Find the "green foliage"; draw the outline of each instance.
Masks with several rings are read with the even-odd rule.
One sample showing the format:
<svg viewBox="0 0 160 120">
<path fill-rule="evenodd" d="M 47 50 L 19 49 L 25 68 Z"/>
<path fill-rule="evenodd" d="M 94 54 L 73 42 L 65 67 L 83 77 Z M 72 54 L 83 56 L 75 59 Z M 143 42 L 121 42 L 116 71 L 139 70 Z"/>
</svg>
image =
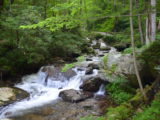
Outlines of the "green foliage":
<svg viewBox="0 0 160 120">
<path fill-rule="evenodd" d="M 64 64 L 66 65 L 62 68 L 61 72 L 65 72 L 70 69 L 74 67 L 75 67 L 76 63 L 71 63 L 73 64 Z"/>
<path fill-rule="evenodd" d="M 133 91 L 131 87 L 130 89 L 130 87 L 127 83 L 126 79 L 123 77 L 118 77 L 116 78 L 115 78 L 114 82 L 107 85 L 106 88 L 106 89 L 111 97 L 113 99 L 115 103 L 120 104 L 125 102 L 129 100 L 129 99 L 133 97 L 133 93 L 134 89 Z"/>
<path fill-rule="evenodd" d="M 90 116 L 86 116 L 88 117 L 84 117 L 79 120 L 105 120 L 105 118 L 103 117 L 98 117 Z"/>
<path fill-rule="evenodd" d="M 133 48 L 131 46 L 130 48 L 126 48 L 123 52 L 123 54 L 132 54 L 133 52 Z"/>
<path fill-rule="evenodd" d="M 158 64 L 159 66 L 160 58 L 160 41 L 158 40 L 156 41 L 150 45 L 146 47 L 145 46 L 145 50 L 144 48 L 142 52 L 140 56 L 139 54 L 139 57 L 142 61 L 143 59 L 143 61 L 148 68 L 154 77 L 155 76 L 157 75 L 157 70 L 155 68 Z"/>
<path fill-rule="evenodd" d="M 151 105 L 145 108 L 144 108 L 143 112 L 140 112 L 136 113 L 136 114 L 133 118 L 132 120 L 159 120 L 160 116 L 160 94 L 158 93 L 155 100 L 152 101 Z"/>
<path fill-rule="evenodd" d="M 102 61 L 105 68 L 103 69 L 107 69 L 107 64 L 108 58 L 108 54 L 106 54 L 102 57 Z"/>
<path fill-rule="evenodd" d="M 124 104 L 117 107 L 113 108 L 112 107 L 108 109 L 107 115 L 106 115 L 108 120 L 125 120 L 129 118 L 132 111 L 132 109 L 130 105 L 126 105 Z"/>
<path fill-rule="evenodd" d="M 77 62 L 76 62 L 69 64 L 64 64 L 66 65 L 62 68 L 61 72 L 65 72 L 70 69 L 76 66 L 77 65 L 78 65 L 85 60 L 85 57 L 84 56 L 80 56 L 77 58 Z"/>
</svg>

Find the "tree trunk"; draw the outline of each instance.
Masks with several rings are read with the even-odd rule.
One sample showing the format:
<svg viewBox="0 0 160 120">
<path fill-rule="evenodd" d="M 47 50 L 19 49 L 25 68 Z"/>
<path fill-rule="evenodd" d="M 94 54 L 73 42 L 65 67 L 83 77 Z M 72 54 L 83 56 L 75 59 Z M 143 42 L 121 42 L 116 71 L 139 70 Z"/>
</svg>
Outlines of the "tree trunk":
<svg viewBox="0 0 160 120">
<path fill-rule="evenodd" d="M 160 31 L 160 21 L 159 19 L 158 27 L 158 31 Z"/>
<path fill-rule="evenodd" d="M 145 40 L 147 46 L 148 45 L 150 44 L 149 33 L 149 17 L 147 17 L 146 20 L 146 42 Z"/>
<path fill-rule="evenodd" d="M 156 0 L 151 0 L 151 17 L 150 15 L 151 19 L 150 17 L 151 21 L 151 40 L 152 42 L 155 41 L 156 37 Z"/>
<path fill-rule="evenodd" d="M 135 48 L 134 37 L 133 21 L 133 17 L 132 19 L 133 15 L 132 11 L 133 13 L 132 8 L 132 0 L 130 0 L 130 23 L 131 37 L 131 42 L 133 51 L 134 65 L 135 71 L 139 85 L 141 92 L 145 100 L 147 99 L 145 98 L 147 98 L 145 93 L 143 87 L 139 73 L 137 65 L 136 56 Z"/>
<path fill-rule="evenodd" d="M 140 35 L 141 41 L 142 46 L 144 43 L 144 38 L 143 33 L 141 20 L 141 16 L 139 14 L 138 17 L 138 22 Z"/>
</svg>

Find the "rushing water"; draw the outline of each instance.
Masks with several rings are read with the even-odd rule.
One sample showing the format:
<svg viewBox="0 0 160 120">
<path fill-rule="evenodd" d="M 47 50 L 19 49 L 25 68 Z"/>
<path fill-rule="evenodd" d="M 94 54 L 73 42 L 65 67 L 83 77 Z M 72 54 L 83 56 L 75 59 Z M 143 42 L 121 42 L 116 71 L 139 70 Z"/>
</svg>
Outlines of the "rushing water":
<svg viewBox="0 0 160 120">
<path fill-rule="evenodd" d="M 30 94 L 29 98 L 26 99 L 18 102 L 16 102 L 5 107 L 0 110 L 0 119 L 5 118 L 13 117 L 19 115 L 23 114 L 30 109 L 36 107 L 44 105 L 55 101 L 59 99 L 59 93 L 64 90 L 71 89 L 79 90 L 80 85 L 83 83 L 82 79 L 81 79 L 84 75 L 85 77 L 85 69 L 79 71 L 77 67 L 73 69 L 76 73 L 76 75 L 69 79 L 69 80 L 60 73 L 59 72 L 58 77 L 54 78 L 55 77 L 49 77 L 47 81 L 45 80 L 47 76 L 45 72 L 42 71 L 42 67 L 40 70 L 37 74 L 28 75 L 23 77 L 21 83 L 15 85 L 15 87 L 21 88 L 22 89 L 26 91 Z M 96 95 L 104 95 L 104 86 L 102 85 L 97 93 L 94 94 Z M 92 62 L 96 62 L 100 60 L 100 58 L 98 57 L 94 57 L 93 55 L 91 63 Z M 89 61 L 85 61 L 82 66 L 85 68 L 91 62 Z M 98 70 L 94 69 L 92 74 L 93 76 L 98 74 Z"/>
<path fill-rule="evenodd" d="M 15 103 L 3 108 L 0 112 L 0 118 L 6 118 L 15 116 L 20 115 L 25 113 L 28 109 L 46 104 L 54 101 L 59 99 L 59 93 L 64 90 L 71 89 L 79 90 L 79 87 L 82 83 L 83 82 L 81 78 L 85 75 L 85 70 L 81 71 L 77 70 L 77 68 L 72 69 L 76 72 L 76 75 L 71 78 L 68 81 L 63 75 L 59 74 L 58 82 L 57 80 L 52 80 L 55 78 L 49 77 L 46 85 L 46 81 L 45 83 L 46 74 L 40 70 L 37 74 L 28 75 L 22 78 L 22 82 L 18 84 L 15 85 L 15 86 L 24 90 L 30 93 L 30 97 L 24 100 Z M 100 89 L 96 94 L 96 95 L 99 94 L 99 95 L 104 94 L 103 86 L 102 85 Z M 94 70 L 94 73 L 91 75 L 95 75 L 98 73 L 97 70 Z"/>
</svg>

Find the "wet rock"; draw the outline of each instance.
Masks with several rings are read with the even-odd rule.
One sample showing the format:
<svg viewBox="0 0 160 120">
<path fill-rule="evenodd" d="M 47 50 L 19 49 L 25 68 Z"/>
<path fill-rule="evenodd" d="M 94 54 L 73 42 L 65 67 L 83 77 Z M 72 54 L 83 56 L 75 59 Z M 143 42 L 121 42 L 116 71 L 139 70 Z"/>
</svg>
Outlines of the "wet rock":
<svg viewBox="0 0 160 120">
<path fill-rule="evenodd" d="M 46 75 L 46 81 L 47 83 L 47 79 L 50 77 L 55 78 L 55 80 L 60 80 L 61 81 L 60 77 L 61 79 L 62 77 L 60 76 L 66 77 L 64 78 L 69 79 L 77 74 L 76 73 L 76 72 L 71 69 L 69 69 L 65 72 L 61 72 L 61 68 L 63 67 L 46 66 L 45 66 L 43 67 L 42 67 L 41 71 L 46 73 L 47 77 Z"/>
<path fill-rule="evenodd" d="M 92 58 L 86 58 L 86 61 L 93 61 Z"/>
<path fill-rule="evenodd" d="M 59 96 L 65 101 L 70 102 L 79 102 L 91 97 L 93 97 L 93 94 L 89 92 L 79 91 L 71 89 L 69 90 L 65 90 L 60 92 Z"/>
<path fill-rule="evenodd" d="M 77 68 L 78 71 L 84 71 L 86 69 L 82 68 Z"/>
<path fill-rule="evenodd" d="M 80 87 L 80 89 L 84 90 L 85 91 L 93 92 L 97 92 L 99 89 L 102 83 L 103 84 L 107 84 L 108 82 L 105 77 L 98 75 L 96 76 L 85 76 L 83 79 L 84 82 L 83 83 Z"/>
<path fill-rule="evenodd" d="M 92 74 L 93 74 L 93 68 L 92 67 L 88 67 L 86 70 L 85 74 L 87 75 Z"/>
<path fill-rule="evenodd" d="M 63 76 L 64 74 L 64 78 L 65 76 L 68 80 L 69 79 L 77 74 L 76 73 L 76 72 L 71 69 L 66 70 L 68 71 L 62 73 Z"/>
<path fill-rule="evenodd" d="M 93 69 L 99 69 L 99 63 L 98 62 L 95 62 L 91 63 L 87 66 Z"/>
<path fill-rule="evenodd" d="M 29 95 L 27 92 L 18 88 L 3 87 L 0 87 L 0 106 L 4 106 L 12 103 L 16 101 L 18 101 L 28 97 Z"/>
</svg>

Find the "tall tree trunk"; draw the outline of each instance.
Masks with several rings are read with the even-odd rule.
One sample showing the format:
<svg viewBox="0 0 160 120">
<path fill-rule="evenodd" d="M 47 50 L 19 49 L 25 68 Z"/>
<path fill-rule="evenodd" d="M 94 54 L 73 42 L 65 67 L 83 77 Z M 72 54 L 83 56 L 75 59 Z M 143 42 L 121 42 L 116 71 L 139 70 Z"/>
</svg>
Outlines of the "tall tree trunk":
<svg viewBox="0 0 160 120">
<path fill-rule="evenodd" d="M 160 31 L 160 19 L 159 21 L 157 29 L 158 27 L 158 31 Z"/>
<path fill-rule="evenodd" d="M 150 39 L 148 38 L 150 38 L 149 34 L 150 36 L 149 31 L 149 27 L 150 29 L 149 24 L 149 17 L 150 16 L 146 17 L 146 34 L 145 41 L 146 45 L 149 45 L 150 43 Z"/>
<path fill-rule="evenodd" d="M 141 41 L 142 46 L 144 43 L 144 37 L 142 28 L 141 17 L 142 16 L 138 15 L 138 23 L 140 35 Z"/>
<path fill-rule="evenodd" d="M 156 0 L 151 0 L 151 17 L 150 15 L 151 19 L 151 40 L 152 42 L 155 41 L 156 37 Z"/>
<path fill-rule="evenodd" d="M 133 17 L 132 19 L 133 15 L 132 11 L 133 13 L 132 8 L 133 10 L 132 5 L 132 0 L 130 0 L 130 23 L 131 37 L 131 42 L 133 51 L 134 65 L 135 71 L 139 85 L 141 92 L 145 100 L 147 98 L 145 93 L 143 87 L 139 73 L 137 65 L 136 56 L 135 48 L 134 37 L 133 21 Z"/>
<path fill-rule="evenodd" d="M 141 16 L 139 14 L 138 17 L 138 23 L 140 36 L 142 46 L 144 43 L 144 37 L 143 33 L 142 26 Z M 135 0 L 136 7 L 137 9 L 141 7 L 139 3 L 139 0 Z M 139 11 L 138 13 L 140 13 Z"/>
</svg>

